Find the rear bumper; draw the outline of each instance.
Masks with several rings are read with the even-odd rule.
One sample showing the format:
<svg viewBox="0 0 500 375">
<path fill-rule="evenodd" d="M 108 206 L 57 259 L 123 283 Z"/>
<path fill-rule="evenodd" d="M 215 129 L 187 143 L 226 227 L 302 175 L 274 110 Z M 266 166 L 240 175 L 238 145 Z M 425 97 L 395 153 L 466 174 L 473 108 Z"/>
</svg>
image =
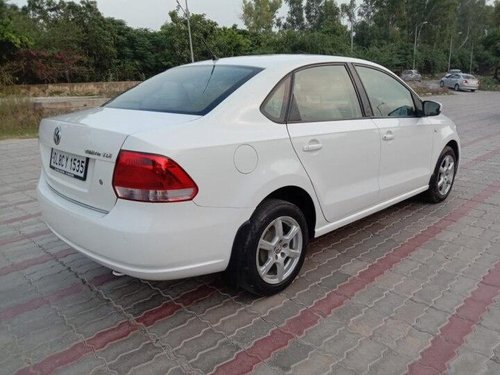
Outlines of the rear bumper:
<svg viewBox="0 0 500 375">
<path fill-rule="evenodd" d="M 473 85 L 461 84 L 460 87 L 460 89 L 465 90 L 477 90 L 479 89 L 479 85 Z"/>
<path fill-rule="evenodd" d="M 51 230 L 61 239 L 80 252 L 106 267 L 134 277 L 152 280 L 165 280 L 182 278 L 222 271 L 227 267 L 235 235 L 240 225 L 250 218 L 251 209 L 216 208 L 201 207 L 191 202 L 155 204 L 118 200 L 114 208 L 107 214 L 100 213 L 71 202 L 60 196 L 50 188 L 42 171 L 37 190 L 43 218 Z"/>
</svg>

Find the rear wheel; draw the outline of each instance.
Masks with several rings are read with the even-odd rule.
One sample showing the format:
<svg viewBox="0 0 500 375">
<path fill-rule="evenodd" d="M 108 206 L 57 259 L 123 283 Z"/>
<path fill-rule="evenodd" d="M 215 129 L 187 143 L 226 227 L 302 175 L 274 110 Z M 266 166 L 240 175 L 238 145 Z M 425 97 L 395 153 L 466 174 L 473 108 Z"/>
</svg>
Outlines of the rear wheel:
<svg viewBox="0 0 500 375">
<path fill-rule="evenodd" d="M 444 201 L 450 193 L 454 182 L 457 166 L 456 157 L 455 153 L 451 147 L 447 146 L 442 152 L 439 158 L 429 184 L 429 188 L 426 194 L 427 199 L 432 203 L 438 203 Z"/>
<path fill-rule="evenodd" d="M 459 88 L 459 84 L 455 84 L 454 89 L 455 91 L 459 91 L 460 87 Z"/>
<path fill-rule="evenodd" d="M 471 92 L 475 92 L 477 90 L 473 89 L 472 88 Z"/>
<path fill-rule="evenodd" d="M 231 282 L 257 295 L 270 295 L 278 293 L 287 287 L 294 279 L 299 272 L 304 261 L 306 249 L 308 242 L 308 229 L 306 220 L 302 212 L 297 206 L 283 200 L 271 199 L 264 202 L 258 207 L 245 227 L 238 233 L 229 265 L 226 274 Z"/>
</svg>

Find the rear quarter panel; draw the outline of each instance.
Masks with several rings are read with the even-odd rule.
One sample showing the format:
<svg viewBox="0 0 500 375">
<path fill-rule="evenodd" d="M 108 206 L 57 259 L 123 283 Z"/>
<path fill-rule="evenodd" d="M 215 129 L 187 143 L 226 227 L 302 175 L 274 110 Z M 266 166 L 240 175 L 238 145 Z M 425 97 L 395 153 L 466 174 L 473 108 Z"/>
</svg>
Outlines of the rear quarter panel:
<svg viewBox="0 0 500 375">
<path fill-rule="evenodd" d="M 272 122 L 260 112 L 260 106 L 267 95 L 286 73 L 264 71 L 244 85 L 211 112 L 199 120 L 178 129 L 173 133 L 165 129 L 136 134 L 127 138 L 123 147 L 130 150 L 147 150 L 170 157 L 182 166 L 198 185 L 199 191 L 194 201 L 198 205 L 208 207 L 254 208 L 267 196 L 279 188 L 286 186 L 297 186 L 306 191 L 311 197 L 316 207 L 318 223 L 323 217 L 313 187 L 291 144 L 286 126 Z M 256 166 L 249 173 L 241 173 L 235 164 L 235 152 L 241 145 L 248 145 L 256 151 Z"/>
</svg>

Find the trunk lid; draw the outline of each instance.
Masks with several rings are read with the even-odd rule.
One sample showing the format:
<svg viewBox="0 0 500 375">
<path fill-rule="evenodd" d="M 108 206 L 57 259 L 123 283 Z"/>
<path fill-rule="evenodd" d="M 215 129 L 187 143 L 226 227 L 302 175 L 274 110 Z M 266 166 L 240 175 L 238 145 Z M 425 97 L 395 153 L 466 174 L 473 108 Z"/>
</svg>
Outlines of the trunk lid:
<svg viewBox="0 0 500 375">
<path fill-rule="evenodd" d="M 190 121 L 195 120 L 201 116 L 130 110 L 101 107 L 42 120 L 39 131 L 39 140 L 43 172 L 46 176 L 47 182 L 52 189 L 60 195 L 70 200 L 101 212 L 109 212 L 115 204 L 117 199 L 112 184 L 115 162 L 122 146 L 129 135 L 167 127 L 172 131 Z"/>
</svg>

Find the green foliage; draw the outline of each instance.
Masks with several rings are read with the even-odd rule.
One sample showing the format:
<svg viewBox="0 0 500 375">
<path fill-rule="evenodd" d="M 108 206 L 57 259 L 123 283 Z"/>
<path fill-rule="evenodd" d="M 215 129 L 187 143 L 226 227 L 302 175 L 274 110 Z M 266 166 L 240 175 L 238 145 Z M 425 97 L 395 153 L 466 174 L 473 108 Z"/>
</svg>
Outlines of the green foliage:
<svg viewBox="0 0 500 375">
<path fill-rule="evenodd" d="M 271 32 L 276 22 L 276 18 L 277 12 L 282 5 L 282 0 L 243 0 L 242 11 L 242 20 L 249 31 L 254 32 Z"/>
<path fill-rule="evenodd" d="M 412 67 L 414 44 L 416 39 L 415 65 L 422 73 L 440 74 L 447 69 L 451 42 L 451 66 L 466 71 L 493 75 L 496 67 L 500 67 L 500 0 L 493 3 L 482 0 L 362 0 L 339 3 L 335 0 L 285 0 L 289 13 L 282 19 L 277 18 L 283 0 L 240 0 L 242 4 L 242 19 L 247 28 L 222 27 L 202 14 L 192 14 L 190 19 L 195 60 L 212 59 L 212 52 L 219 57 L 254 54 L 279 53 L 297 53 L 350 55 L 378 62 L 397 72 Z M 22 9 L 0 0 L 0 84 L 130 80 L 143 80 L 168 68 L 190 62 L 187 20 L 180 8 L 169 13 L 169 20 L 157 31 L 130 28 L 124 21 L 104 17 L 97 8 L 95 1 L 31 0 Z M 354 31 L 354 46 L 351 54 L 350 36 L 351 24 Z"/>
<path fill-rule="evenodd" d="M 303 0 L 285 0 L 285 1 L 289 8 L 289 11 L 285 22 L 283 26 L 285 29 L 300 30 L 305 29 L 305 20 Z"/>
<path fill-rule="evenodd" d="M 44 114 L 39 110 L 35 109 L 34 105 L 27 99 L 14 96 L 2 97 L 0 103 L 0 139 L 12 137 L 32 137 L 36 135 L 40 121 Z"/>
</svg>

